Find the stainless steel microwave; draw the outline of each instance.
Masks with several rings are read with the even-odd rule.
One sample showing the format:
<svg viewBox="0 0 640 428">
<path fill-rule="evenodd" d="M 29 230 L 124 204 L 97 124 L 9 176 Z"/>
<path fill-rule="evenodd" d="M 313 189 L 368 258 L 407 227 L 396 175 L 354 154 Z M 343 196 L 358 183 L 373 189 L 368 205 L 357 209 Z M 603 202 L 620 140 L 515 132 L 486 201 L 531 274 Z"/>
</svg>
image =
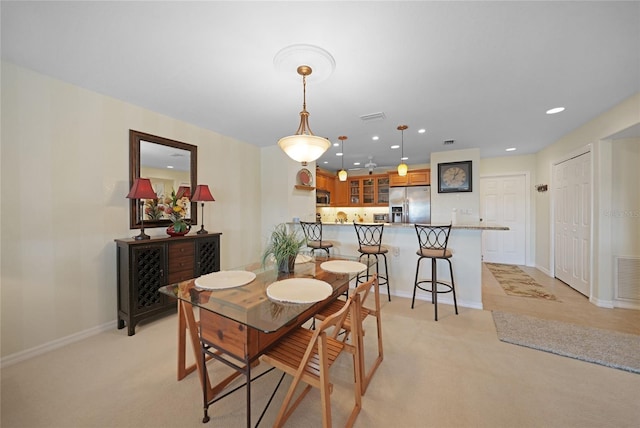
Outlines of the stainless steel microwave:
<svg viewBox="0 0 640 428">
<path fill-rule="evenodd" d="M 323 190 L 316 190 L 316 205 L 325 206 L 329 206 L 330 204 L 330 192 Z"/>
</svg>

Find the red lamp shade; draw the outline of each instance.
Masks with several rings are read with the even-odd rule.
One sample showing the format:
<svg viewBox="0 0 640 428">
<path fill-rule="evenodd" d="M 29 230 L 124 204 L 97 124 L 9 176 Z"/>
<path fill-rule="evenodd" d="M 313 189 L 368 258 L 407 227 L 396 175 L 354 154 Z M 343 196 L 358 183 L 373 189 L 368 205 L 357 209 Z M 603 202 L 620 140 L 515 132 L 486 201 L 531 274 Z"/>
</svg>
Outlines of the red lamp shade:
<svg viewBox="0 0 640 428">
<path fill-rule="evenodd" d="M 191 200 L 195 202 L 214 201 L 216 201 L 215 200 L 210 191 L 208 187 L 208 185 L 197 185 L 195 191 Z"/>
<path fill-rule="evenodd" d="M 176 193 L 176 197 L 179 199 L 183 197 L 190 199 L 190 191 L 191 191 L 190 187 L 186 186 L 179 186 L 178 190 Z"/>
<path fill-rule="evenodd" d="M 144 178 L 136 178 L 131 189 L 126 198 L 133 199 L 156 199 L 157 196 L 151 184 L 150 179 Z"/>
</svg>

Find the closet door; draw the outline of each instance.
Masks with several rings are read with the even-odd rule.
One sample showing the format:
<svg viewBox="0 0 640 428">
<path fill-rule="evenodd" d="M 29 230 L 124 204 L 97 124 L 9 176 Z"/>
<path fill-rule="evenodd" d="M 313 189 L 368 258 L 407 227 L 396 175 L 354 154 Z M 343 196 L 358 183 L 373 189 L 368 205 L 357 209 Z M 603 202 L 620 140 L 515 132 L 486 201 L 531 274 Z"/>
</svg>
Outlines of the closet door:
<svg viewBox="0 0 640 428">
<path fill-rule="evenodd" d="M 591 153 L 586 153 L 554 166 L 554 213 L 555 235 L 554 241 L 555 247 L 555 276 L 586 296 L 590 296 L 590 283 L 589 270 L 590 248 L 591 208 Z"/>
</svg>

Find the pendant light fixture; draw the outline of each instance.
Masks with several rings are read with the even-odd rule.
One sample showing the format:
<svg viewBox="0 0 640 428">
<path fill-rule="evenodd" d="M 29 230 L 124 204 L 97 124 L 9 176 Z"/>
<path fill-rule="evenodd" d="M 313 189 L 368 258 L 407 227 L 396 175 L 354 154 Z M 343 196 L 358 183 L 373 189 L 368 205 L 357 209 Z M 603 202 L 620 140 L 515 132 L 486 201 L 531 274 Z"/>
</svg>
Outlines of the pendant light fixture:
<svg viewBox="0 0 640 428">
<path fill-rule="evenodd" d="M 398 175 L 401 176 L 406 176 L 408 171 L 408 166 L 404 163 L 403 144 L 404 146 L 403 136 L 404 130 L 405 130 L 409 127 L 406 125 L 400 125 L 396 128 L 401 131 L 402 135 L 401 150 L 401 158 L 400 163 L 397 168 Z"/>
<path fill-rule="evenodd" d="M 347 138 L 347 136 L 339 136 L 338 138 L 341 142 L 341 147 L 342 155 L 341 153 L 342 161 L 342 168 L 339 172 L 338 175 L 339 181 L 343 182 L 347 180 L 348 174 L 346 170 L 344 168 L 344 154 L 343 143 Z"/>
<path fill-rule="evenodd" d="M 300 114 L 300 124 L 295 134 L 293 135 L 281 138 L 278 142 L 279 147 L 291 158 L 299 162 L 305 167 L 308 163 L 316 160 L 332 145 L 328 139 L 314 135 L 309 126 L 308 120 L 309 114 L 306 109 L 306 77 L 312 74 L 311 66 L 301 65 L 297 68 L 297 73 L 302 76 L 303 82 L 303 108 Z"/>
</svg>

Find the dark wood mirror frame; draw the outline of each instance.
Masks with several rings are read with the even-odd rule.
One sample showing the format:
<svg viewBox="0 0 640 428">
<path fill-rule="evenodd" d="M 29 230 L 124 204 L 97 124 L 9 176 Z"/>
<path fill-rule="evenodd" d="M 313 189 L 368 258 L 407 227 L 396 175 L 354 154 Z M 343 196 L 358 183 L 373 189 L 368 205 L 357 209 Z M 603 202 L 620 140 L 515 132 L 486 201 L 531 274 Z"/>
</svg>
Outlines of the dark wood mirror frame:
<svg viewBox="0 0 640 428">
<path fill-rule="evenodd" d="M 130 178 L 129 189 L 133 186 L 135 179 L 140 177 L 141 166 L 140 159 L 140 142 L 144 141 L 188 151 L 190 154 L 190 174 L 191 194 L 194 193 L 197 182 L 197 146 L 133 130 L 129 131 L 130 146 L 129 150 L 130 158 Z M 138 229 L 141 227 L 140 214 L 140 206 L 137 200 L 132 199 L 130 202 L 130 229 Z M 149 220 L 145 219 L 144 224 L 145 228 L 167 227 L 171 225 L 171 221 L 167 219 L 157 220 Z M 197 202 L 191 202 L 190 216 L 192 225 L 197 224 Z"/>
</svg>

